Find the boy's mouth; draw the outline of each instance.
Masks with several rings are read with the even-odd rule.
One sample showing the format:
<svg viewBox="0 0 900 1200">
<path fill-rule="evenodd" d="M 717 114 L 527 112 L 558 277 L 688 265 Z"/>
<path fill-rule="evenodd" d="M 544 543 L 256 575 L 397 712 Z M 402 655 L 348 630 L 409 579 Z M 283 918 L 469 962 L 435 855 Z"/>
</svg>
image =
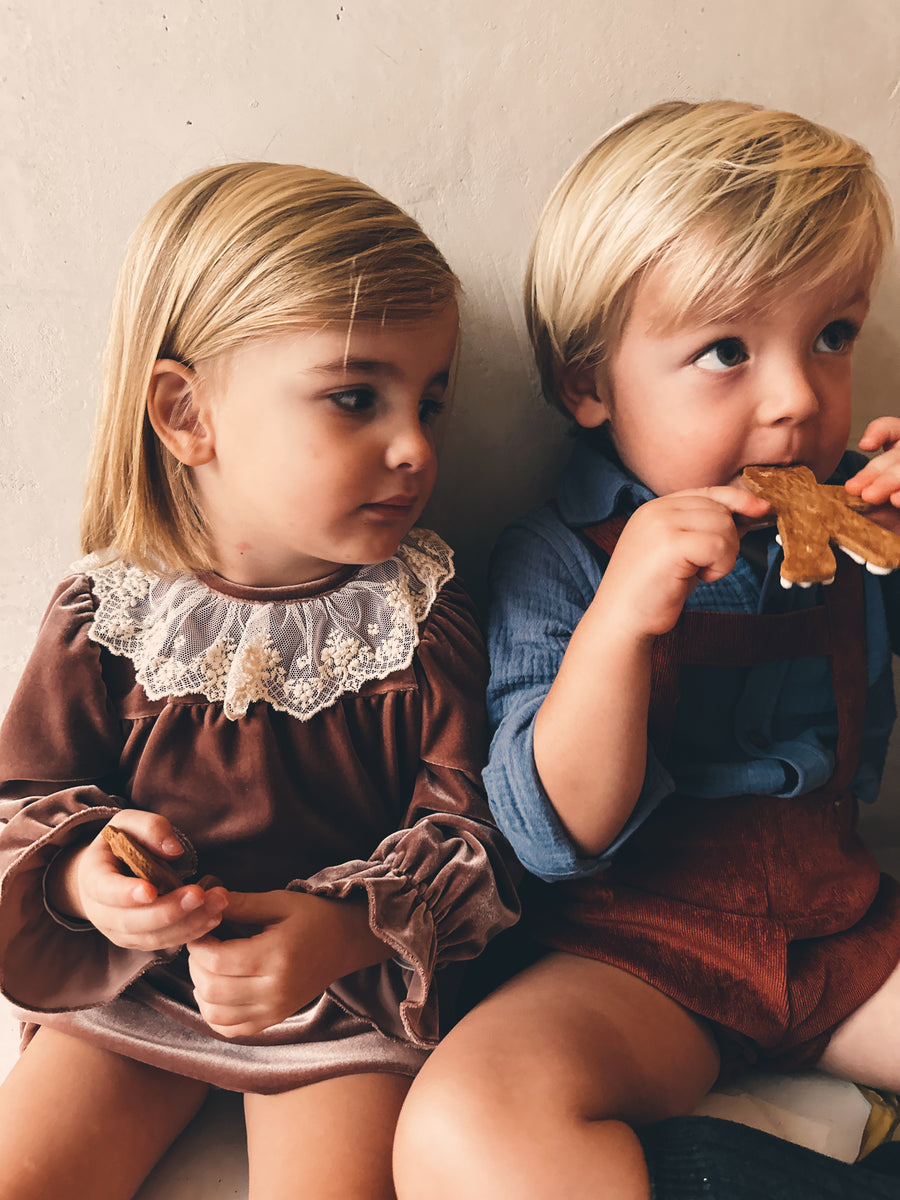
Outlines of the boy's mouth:
<svg viewBox="0 0 900 1200">
<path fill-rule="evenodd" d="M 736 486 L 745 487 L 743 480 L 743 471 L 748 467 L 771 468 L 786 468 L 796 466 L 802 466 L 809 465 L 799 458 L 785 458 L 780 460 L 760 461 L 744 464 L 738 472 L 735 480 Z"/>
</svg>

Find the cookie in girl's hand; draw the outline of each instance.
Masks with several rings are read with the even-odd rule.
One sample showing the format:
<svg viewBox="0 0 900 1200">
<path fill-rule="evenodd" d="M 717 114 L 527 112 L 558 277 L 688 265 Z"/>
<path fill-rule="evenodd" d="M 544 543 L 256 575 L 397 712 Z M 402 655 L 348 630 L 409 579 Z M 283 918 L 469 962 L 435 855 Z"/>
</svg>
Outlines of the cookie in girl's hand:
<svg viewBox="0 0 900 1200">
<path fill-rule="evenodd" d="M 106 825 L 100 833 L 116 858 L 123 862 L 134 875 L 151 883 L 161 895 L 180 887 L 190 881 L 170 863 L 154 855 L 122 829 L 112 825 Z M 220 881 L 214 876 L 207 875 L 196 881 L 205 890 L 215 886 L 222 886 Z"/>
<path fill-rule="evenodd" d="M 833 582 L 836 563 L 830 544 L 834 542 L 852 558 L 877 574 L 886 574 L 900 567 L 900 537 L 860 515 L 867 506 L 841 486 L 818 484 L 811 470 L 804 466 L 757 466 L 744 467 L 743 480 L 748 489 L 768 502 L 776 513 L 779 540 L 784 550 L 781 577 L 783 587 Z"/>
</svg>

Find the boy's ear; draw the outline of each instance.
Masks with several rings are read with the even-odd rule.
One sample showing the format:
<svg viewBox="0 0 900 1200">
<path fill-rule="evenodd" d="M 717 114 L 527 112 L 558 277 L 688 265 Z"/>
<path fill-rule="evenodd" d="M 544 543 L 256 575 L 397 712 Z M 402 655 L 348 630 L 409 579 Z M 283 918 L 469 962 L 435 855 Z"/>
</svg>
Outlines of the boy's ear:
<svg viewBox="0 0 900 1200">
<path fill-rule="evenodd" d="M 597 428 L 610 419 L 610 407 L 607 393 L 609 388 L 600 380 L 600 373 L 596 368 L 574 367 L 565 368 L 560 379 L 559 390 L 560 399 L 567 410 L 579 425 L 585 428 Z"/>
<path fill-rule="evenodd" d="M 197 466 L 208 462 L 214 457 L 214 441 L 211 428 L 205 422 L 197 398 L 197 377 L 195 371 L 176 360 L 159 358 L 154 366 L 147 396 L 147 411 L 152 426 L 160 440 L 180 462 L 188 466 Z"/>
</svg>

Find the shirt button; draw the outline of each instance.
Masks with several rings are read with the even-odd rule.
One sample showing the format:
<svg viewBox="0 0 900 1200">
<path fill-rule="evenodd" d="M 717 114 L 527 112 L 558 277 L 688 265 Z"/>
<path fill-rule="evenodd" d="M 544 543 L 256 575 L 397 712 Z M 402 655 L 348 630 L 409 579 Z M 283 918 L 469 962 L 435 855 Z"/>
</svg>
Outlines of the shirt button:
<svg viewBox="0 0 900 1200">
<path fill-rule="evenodd" d="M 759 731 L 753 731 L 748 734 L 748 740 L 757 750 L 764 750 L 769 746 L 769 742 L 765 735 Z"/>
</svg>

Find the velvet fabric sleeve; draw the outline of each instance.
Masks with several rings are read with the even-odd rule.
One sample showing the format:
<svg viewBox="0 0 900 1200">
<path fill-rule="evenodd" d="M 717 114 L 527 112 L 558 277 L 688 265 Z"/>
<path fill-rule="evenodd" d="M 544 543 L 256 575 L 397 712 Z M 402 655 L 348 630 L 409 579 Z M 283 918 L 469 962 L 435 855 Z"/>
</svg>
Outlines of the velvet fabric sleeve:
<svg viewBox="0 0 900 1200">
<path fill-rule="evenodd" d="M 86 922 L 66 921 L 53 915 L 44 901 L 44 880 L 47 869 L 61 848 L 89 840 L 125 803 L 115 796 L 116 774 L 123 735 L 108 703 L 98 647 L 87 639 L 94 607 L 87 579 L 81 575 L 64 581 L 56 591 L 40 628 L 38 639 L 0 731 L 0 993 L 22 1007 L 49 1012 L 100 1004 L 115 996 L 148 967 L 169 957 L 118 948 Z"/>
<path fill-rule="evenodd" d="M 399 1003 L 404 1033 L 418 1045 L 433 1044 L 439 1033 L 435 972 L 443 965 L 475 957 L 493 935 L 514 923 L 519 912 L 515 884 L 518 872 L 513 853 L 493 823 L 479 776 L 486 752 L 487 731 L 484 697 L 487 668 L 483 642 L 468 599 L 456 583 L 445 585 L 424 625 L 415 661 L 416 697 L 399 743 L 417 747 L 417 768 L 405 826 L 384 839 L 368 858 L 331 867 L 291 886 L 334 899 L 365 891 L 373 931 L 394 950 L 407 978 L 407 994 Z M 329 989 L 339 1001 L 353 1008 L 354 976 Z"/>
</svg>

